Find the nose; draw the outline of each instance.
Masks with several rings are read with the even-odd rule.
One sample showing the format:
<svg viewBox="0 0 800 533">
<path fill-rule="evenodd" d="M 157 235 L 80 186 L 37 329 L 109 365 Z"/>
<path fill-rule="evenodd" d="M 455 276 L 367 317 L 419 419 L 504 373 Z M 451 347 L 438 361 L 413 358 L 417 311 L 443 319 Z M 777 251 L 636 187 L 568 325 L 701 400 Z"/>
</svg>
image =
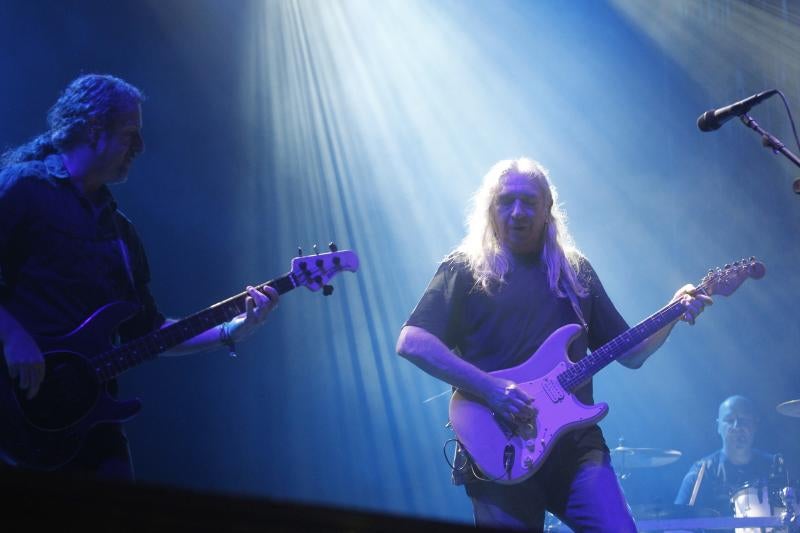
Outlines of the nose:
<svg viewBox="0 0 800 533">
<path fill-rule="evenodd" d="M 145 149 L 145 144 L 142 136 L 139 132 L 134 136 L 131 148 L 135 155 L 143 153 Z"/>
<path fill-rule="evenodd" d="M 522 217 L 527 213 L 527 209 L 524 205 L 520 199 L 516 199 L 513 204 L 512 208 L 511 215 L 514 218 Z"/>
</svg>

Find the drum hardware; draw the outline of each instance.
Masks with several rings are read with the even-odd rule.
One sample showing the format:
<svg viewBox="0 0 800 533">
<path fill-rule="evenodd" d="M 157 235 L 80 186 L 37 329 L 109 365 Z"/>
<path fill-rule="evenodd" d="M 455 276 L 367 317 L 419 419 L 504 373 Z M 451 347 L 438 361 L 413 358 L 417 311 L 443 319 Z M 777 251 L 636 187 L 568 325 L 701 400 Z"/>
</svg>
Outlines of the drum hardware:
<svg viewBox="0 0 800 533">
<path fill-rule="evenodd" d="M 694 518 L 645 519 L 636 521 L 637 527 L 640 532 L 673 532 L 729 530 L 734 529 L 738 532 L 743 530 L 748 531 L 785 531 L 796 532 L 797 524 L 783 522 L 779 517 L 758 517 L 746 518 L 724 517 L 698 517 Z"/>
<path fill-rule="evenodd" d="M 782 517 L 784 523 L 789 527 L 789 531 L 795 532 L 800 530 L 800 519 L 798 516 L 798 512 L 800 512 L 797 501 L 794 487 L 786 486 L 779 490 L 779 496 L 783 505 L 786 510 Z"/>
<path fill-rule="evenodd" d="M 711 518 L 720 516 L 718 511 L 714 509 L 691 506 L 682 504 L 662 503 L 645 503 L 631 506 L 632 514 L 636 522 L 643 521 L 698 518 Z"/>
</svg>

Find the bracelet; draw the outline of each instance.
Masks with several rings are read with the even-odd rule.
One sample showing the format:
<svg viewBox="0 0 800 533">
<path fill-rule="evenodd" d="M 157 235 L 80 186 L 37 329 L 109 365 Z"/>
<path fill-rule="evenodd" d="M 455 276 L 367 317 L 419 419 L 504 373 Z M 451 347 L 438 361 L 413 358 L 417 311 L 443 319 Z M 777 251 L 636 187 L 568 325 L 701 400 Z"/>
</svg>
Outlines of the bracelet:
<svg viewBox="0 0 800 533">
<path fill-rule="evenodd" d="M 229 330 L 230 322 L 223 322 L 220 327 L 220 343 L 228 347 L 229 351 L 229 356 L 233 358 L 237 357 L 235 342 Z"/>
</svg>

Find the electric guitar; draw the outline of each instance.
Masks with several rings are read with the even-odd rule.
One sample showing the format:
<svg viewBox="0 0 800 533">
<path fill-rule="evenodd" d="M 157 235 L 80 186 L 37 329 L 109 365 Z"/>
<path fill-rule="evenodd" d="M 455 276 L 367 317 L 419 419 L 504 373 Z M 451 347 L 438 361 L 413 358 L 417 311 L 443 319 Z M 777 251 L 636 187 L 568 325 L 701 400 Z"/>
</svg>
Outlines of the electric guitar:
<svg viewBox="0 0 800 533">
<path fill-rule="evenodd" d="M 129 369 L 151 359 L 193 337 L 244 312 L 247 293 L 243 292 L 166 327 L 120 346 L 114 346 L 111 341 L 119 325 L 139 311 L 139 306 L 130 302 L 114 302 L 101 307 L 72 332 L 62 337 L 36 339 L 45 359 L 45 377 L 36 396 L 29 400 L 10 378 L 4 357 L 0 356 L 0 459 L 10 464 L 38 470 L 52 470 L 70 461 L 79 451 L 87 432 L 97 424 L 109 422 L 124 422 L 137 415 L 141 408 L 140 400 L 117 401 L 107 392 L 107 383 Z M 341 271 L 357 271 L 359 263 L 357 256 L 352 250 L 339 251 L 331 244 L 332 252 L 293 258 L 290 273 L 255 287 L 263 292 L 265 286 L 272 286 L 280 295 L 300 286 L 329 295 L 333 289 L 327 282 Z"/>
<path fill-rule="evenodd" d="M 574 364 L 568 357 L 568 347 L 582 332 L 582 327 L 576 324 L 565 325 L 553 332 L 527 361 L 515 367 L 491 372 L 492 375 L 513 381 L 532 399 L 537 412 L 533 421 L 509 422 L 494 415 L 483 400 L 457 389 L 452 395 L 449 408 L 450 423 L 458 439 L 479 469 L 490 480 L 503 484 L 516 484 L 528 479 L 540 468 L 561 436 L 572 430 L 596 424 L 608 413 L 608 404 L 585 405 L 576 399 L 574 392 L 600 370 L 637 345 L 678 318 L 685 310 L 683 304 L 676 300 Z M 764 265 L 752 258 L 709 271 L 693 293 L 730 295 L 749 277 L 759 280 L 765 273 Z"/>
</svg>

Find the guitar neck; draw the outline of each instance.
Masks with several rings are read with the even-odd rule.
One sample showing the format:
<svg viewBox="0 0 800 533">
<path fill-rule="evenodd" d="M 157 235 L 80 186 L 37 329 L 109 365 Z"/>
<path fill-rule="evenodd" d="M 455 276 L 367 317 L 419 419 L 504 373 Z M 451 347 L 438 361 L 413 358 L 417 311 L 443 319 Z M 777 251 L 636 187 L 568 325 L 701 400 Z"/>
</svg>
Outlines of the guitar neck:
<svg viewBox="0 0 800 533">
<path fill-rule="evenodd" d="M 246 310 L 246 299 L 248 295 L 245 291 L 156 331 L 96 356 L 92 361 L 100 381 L 105 382 L 117 377 L 125 371 L 153 358 L 164 352 L 169 350 L 219 324 L 230 320 Z M 273 288 L 281 295 L 293 289 L 298 285 L 293 274 L 289 273 L 279 278 L 258 285 L 256 289 L 262 292 L 267 285 Z"/>
<path fill-rule="evenodd" d="M 686 309 L 680 300 L 676 300 L 596 350 L 558 376 L 558 380 L 566 390 L 573 392 L 603 368 L 678 318 Z M 759 279 L 765 275 L 765 266 L 752 257 L 716 269 L 712 269 L 690 293 L 695 294 L 730 296 L 747 278 Z"/>
<path fill-rule="evenodd" d="M 667 326 L 684 312 L 684 305 L 679 301 L 675 301 L 666 306 L 627 331 L 621 334 L 588 355 L 572 366 L 558 377 L 560 383 L 567 390 L 573 392 L 584 383 L 601 370 L 655 333 Z"/>
</svg>

